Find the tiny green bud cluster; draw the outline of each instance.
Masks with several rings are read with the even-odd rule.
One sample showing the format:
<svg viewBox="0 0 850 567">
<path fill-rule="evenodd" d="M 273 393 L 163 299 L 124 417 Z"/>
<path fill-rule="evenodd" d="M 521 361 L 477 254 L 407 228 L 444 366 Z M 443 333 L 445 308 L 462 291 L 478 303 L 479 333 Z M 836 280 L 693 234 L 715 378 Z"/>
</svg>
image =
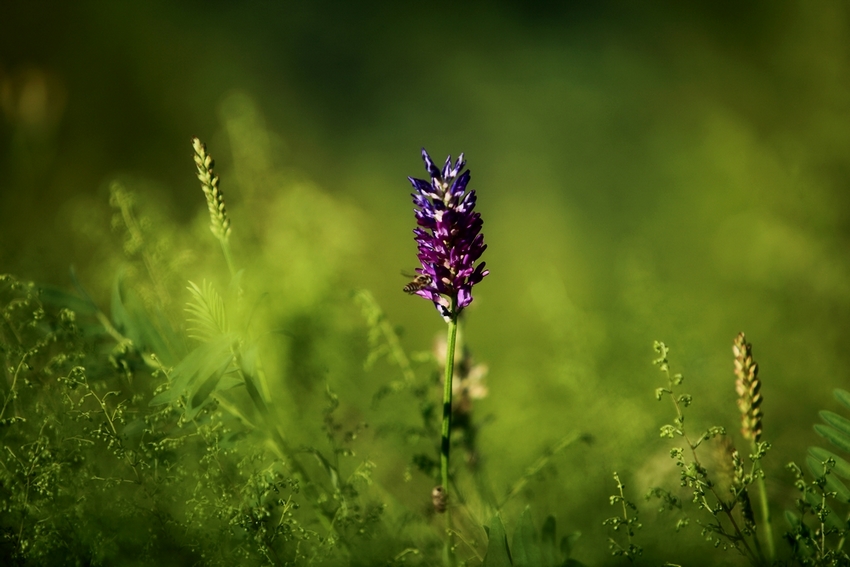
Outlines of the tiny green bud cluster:
<svg viewBox="0 0 850 567">
<path fill-rule="evenodd" d="M 625 497 L 624 490 L 625 486 L 621 481 L 618 473 L 614 471 L 613 476 L 617 484 L 618 493 L 609 497 L 609 501 L 612 506 L 620 504 L 622 508 L 622 516 L 614 516 L 603 521 L 603 525 L 610 526 L 614 531 L 618 531 L 623 527 L 626 534 L 626 546 L 609 537 L 609 548 L 613 556 L 625 556 L 633 565 L 643 551 L 642 547 L 633 543 L 632 538 L 636 535 L 636 531 L 642 527 L 638 517 L 638 508 Z M 631 509 L 631 517 L 628 513 Z"/>
</svg>

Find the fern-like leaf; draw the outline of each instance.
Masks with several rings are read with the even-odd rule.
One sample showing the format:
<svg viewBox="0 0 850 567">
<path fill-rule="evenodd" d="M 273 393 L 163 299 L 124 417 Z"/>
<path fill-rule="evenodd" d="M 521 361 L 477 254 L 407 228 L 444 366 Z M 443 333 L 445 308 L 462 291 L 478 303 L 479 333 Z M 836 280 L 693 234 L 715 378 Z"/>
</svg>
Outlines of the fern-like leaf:
<svg viewBox="0 0 850 567">
<path fill-rule="evenodd" d="M 841 451 L 835 452 L 819 447 L 810 447 L 805 462 L 814 480 L 805 482 L 801 469 L 792 463 L 789 468 L 796 471 L 797 485 L 803 496 L 797 501 L 801 515 L 786 511 L 785 517 L 792 529 L 788 536 L 794 539 L 795 552 L 804 564 L 813 564 L 808 561 L 812 555 L 823 557 L 840 552 L 844 540 L 849 532 L 847 522 L 841 519 L 847 517 L 847 505 L 850 501 L 850 489 L 841 479 L 850 480 L 850 462 L 840 455 L 850 453 L 850 419 L 831 411 L 825 410 L 818 413 L 824 423 L 814 424 L 814 431 Z M 850 409 L 850 393 L 843 390 L 835 390 L 835 398 L 845 407 Z"/>
<path fill-rule="evenodd" d="M 850 409 L 850 393 L 842 389 L 837 389 L 834 391 L 834 395 L 837 400 L 848 409 Z"/>
<path fill-rule="evenodd" d="M 850 462 L 830 451 L 817 447 L 810 447 L 808 452 L 820 462 L 824 462 L 831 459 L 836 463 L 832 471 L 833 473 L 845 479 L 850 480 Z"/>
<path fill-rule="evenodd" d="M 204 280 L 201 287 L 190 281 L 188 289 L 192 295 L 192 300 L 188 302 L 185 311 L 189 314 L 188 321 L 192 326 L 187 329 L 189 336 L 203 342 L 212 340 L 228 333 L 228 327 L 225 306 L 223 300 L 212 284 Z"/>
</svg>

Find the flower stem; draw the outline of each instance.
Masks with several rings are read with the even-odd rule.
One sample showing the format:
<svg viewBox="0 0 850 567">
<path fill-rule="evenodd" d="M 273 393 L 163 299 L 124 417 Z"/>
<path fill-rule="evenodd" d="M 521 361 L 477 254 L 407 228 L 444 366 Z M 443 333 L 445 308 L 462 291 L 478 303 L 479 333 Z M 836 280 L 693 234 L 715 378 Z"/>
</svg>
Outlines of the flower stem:
<svg viewBox="0 0 850 567">
<path fill-rule="evenodd" d="M 763 473 L 758 478 L 758 484 L 762 517 L 764 528 L 766 542 L 768 550 L 768 559 L 772 562 L 775 556 L 775 551 L 769 506 L 767 492 Z M 757 444 L 754 440 L 752 443 L 753 454 L 757 454 Z M 757 465 L 761 468 L 761 462 Z"/>
<path fill-rule="evenodd" d="M 457 331 L 457 318 L 456 301 L 452 302 L 451 317 L 448 323 L 448 328 L 443 401 L 443 414 L 441 442 L 441 481 L 444 494 L 448 502 L 449 494 L 449 469 L 450 435 L 452 408 L 452 386 L 454 359 Z M 449 565 L 454 565 L 452 549 L 451 503 L 448 503 L 445 513 L 446 519 L 447 541 L 444 555 Z"/>
<path fill-rule="evenodd" d="M 231 277 L 236 276 L 236 271 L 231 252 L 229 242 L 227 238 L 219 238 L 222 249 Z"/>
</svg>

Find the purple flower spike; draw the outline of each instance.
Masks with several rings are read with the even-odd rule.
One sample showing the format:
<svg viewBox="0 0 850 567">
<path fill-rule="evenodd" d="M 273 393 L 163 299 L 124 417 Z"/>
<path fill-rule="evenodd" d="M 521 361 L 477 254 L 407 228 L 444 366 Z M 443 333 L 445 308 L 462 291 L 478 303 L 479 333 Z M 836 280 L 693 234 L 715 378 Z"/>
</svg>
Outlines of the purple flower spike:
<svg viewBox="0 0 850 567">
<path fill-rule="evenodd" d="M 481 231 L 483 223 L 479 213 L 474 212 L 476 200 L 475 190 L 465 191 L 470 179 L 469 171 L 463 171 L 466 162 L 462 153 L 453 165 L 449 155 L 441 171 L 423 148 L 422 156 L 431 181 L 409 178 L 415 190 L 412 196 L 415 207 L 414 211 L 418 226 L 413 230 L 418 247 L 418 257 L 422 267 L 415 269 L 419 276 L 403 290 L 432 301 L 442 316 L 448 321 L 472 302 L 472 287 L 489 274 L 484 262 L 474 265 L 486 248 Z"/>
</svg>

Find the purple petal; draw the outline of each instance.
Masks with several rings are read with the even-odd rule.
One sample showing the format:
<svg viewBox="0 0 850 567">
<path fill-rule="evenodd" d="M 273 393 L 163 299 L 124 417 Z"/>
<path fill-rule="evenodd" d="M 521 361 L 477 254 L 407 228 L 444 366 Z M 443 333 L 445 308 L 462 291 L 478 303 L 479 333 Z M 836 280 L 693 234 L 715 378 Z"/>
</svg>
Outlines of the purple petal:
<svg viewBox="0 0 850 567">
<path fill-rule="evenodd" d="M 422 157 L 425 162 L 426 168 L 432 178 L 438 177 L 440 176 L 440 172 L 433 162 L 425 149 L 426 148 L 422 148 Z"/>
<path fill-rule="evenodd" d="M 431 194 L 431 185 L 429 181 L 422 180 L 416 178 L 408 177 L 408 179 L 415 189 L 419 192 L 423 194 Z"/>
<path fill-rule="evenodd" d="M 447 158 L 442 170 L 442 179 L 446 180 L 451 178 L 451 157 L 450 154 Z"/>
<path fill-rule="evenodd" d="M 471 289 L 464 286 L 458 290 L 458 297 L 457 301 L 458 305 L 458 309 L 462 309 L 468 306 L 472 301 Z"/>
<path fill-rule="evenodd" d="M 469 171 L 465 171 L 460 177 L 455 180 L 450 189 L 451 194 L 459 196 L 463 194 L 469 181 L 471 176 Z M 473 198 L 473 205 L 474 203 L 474 196 Z"/>
</svg>

